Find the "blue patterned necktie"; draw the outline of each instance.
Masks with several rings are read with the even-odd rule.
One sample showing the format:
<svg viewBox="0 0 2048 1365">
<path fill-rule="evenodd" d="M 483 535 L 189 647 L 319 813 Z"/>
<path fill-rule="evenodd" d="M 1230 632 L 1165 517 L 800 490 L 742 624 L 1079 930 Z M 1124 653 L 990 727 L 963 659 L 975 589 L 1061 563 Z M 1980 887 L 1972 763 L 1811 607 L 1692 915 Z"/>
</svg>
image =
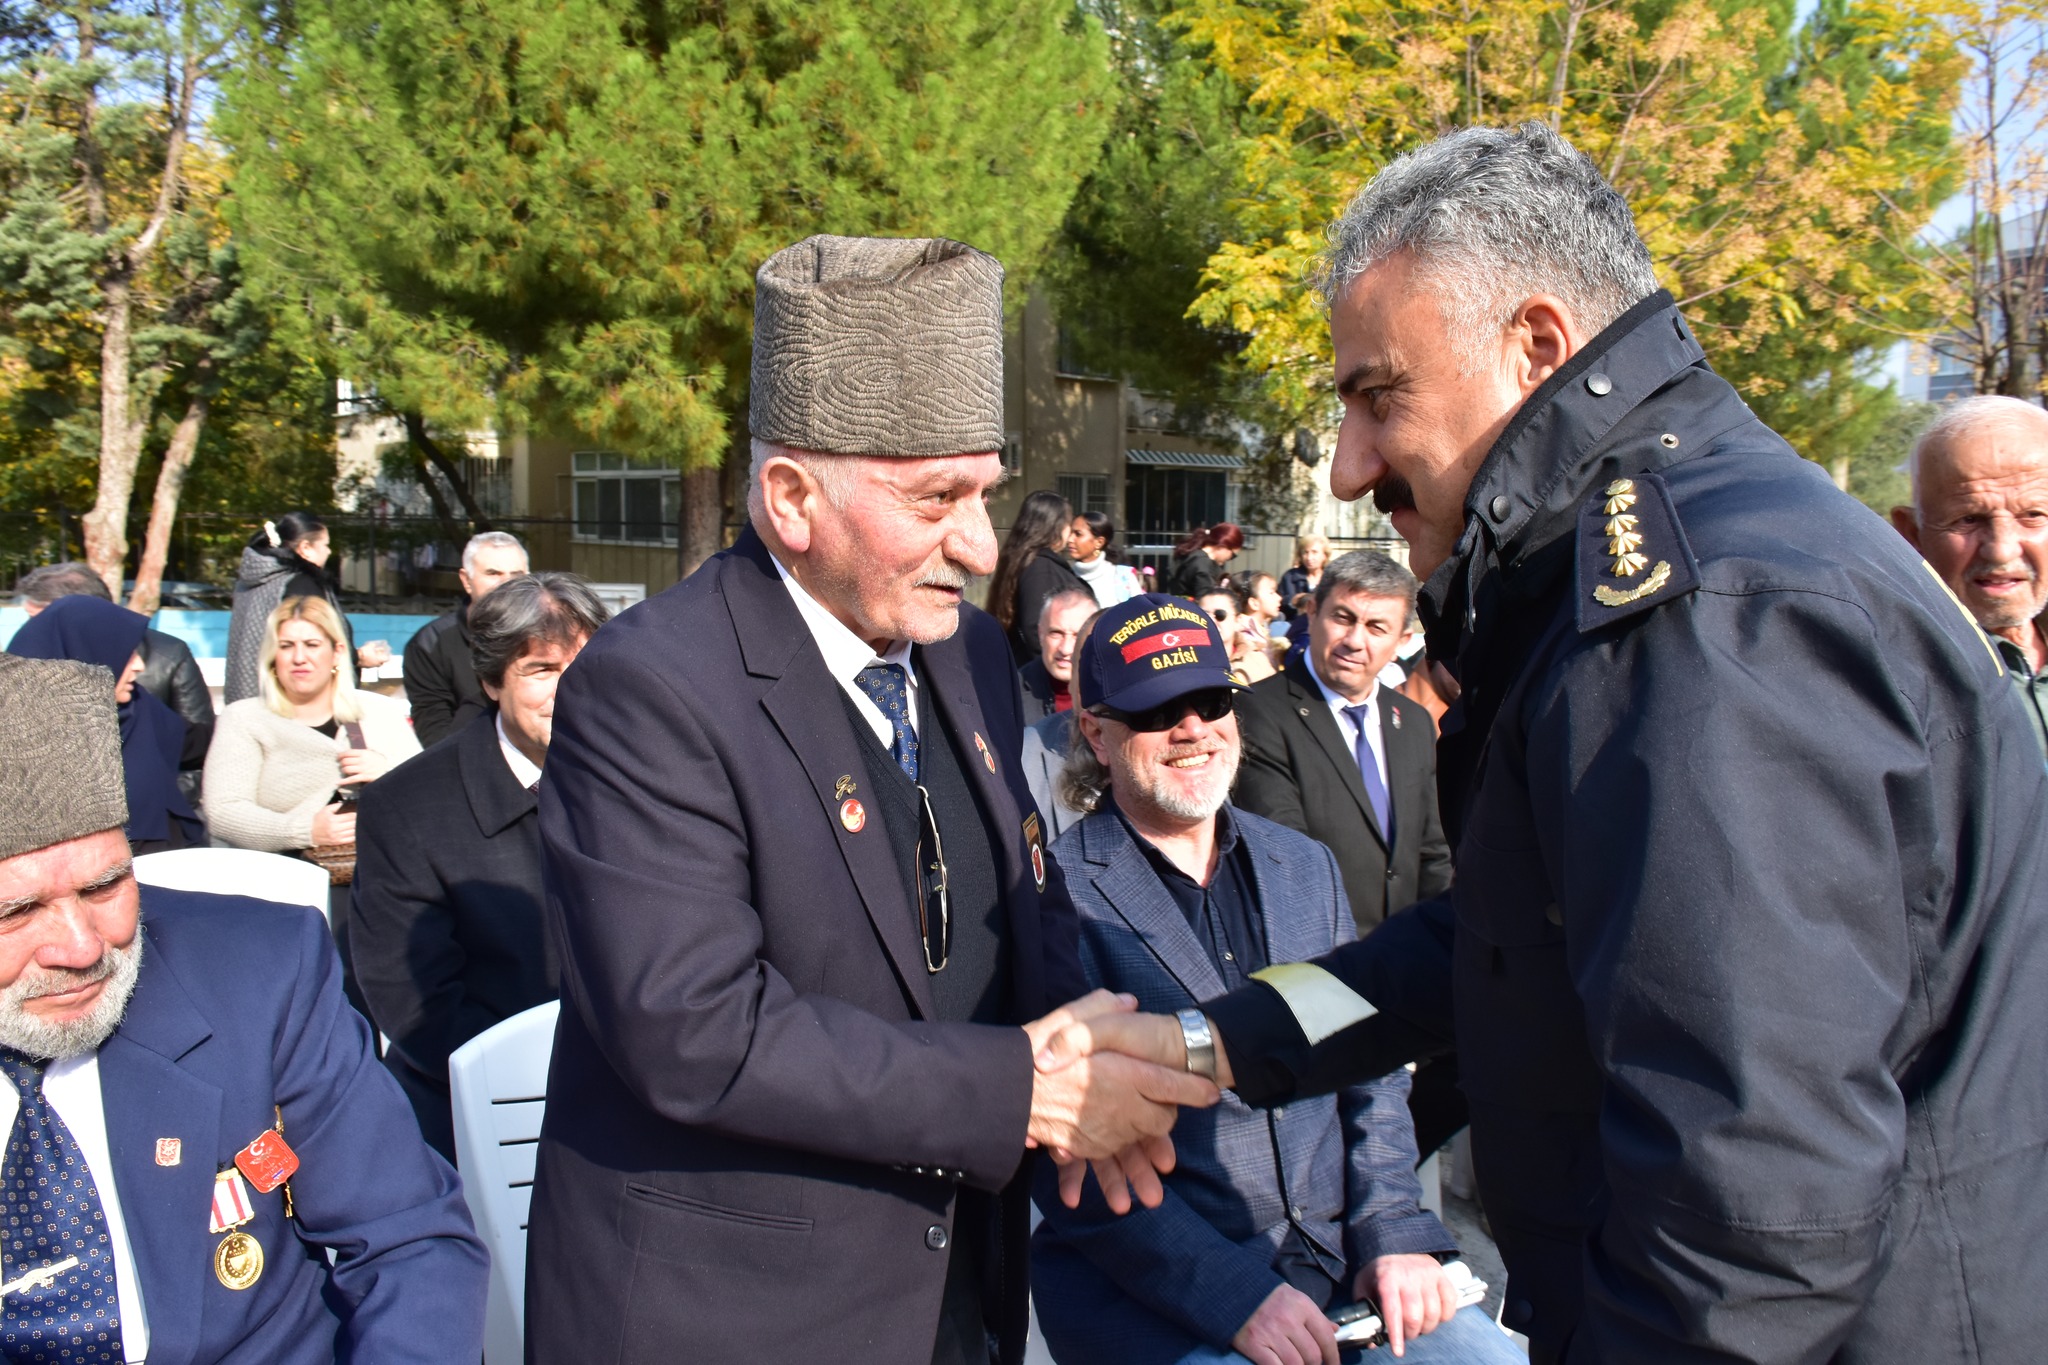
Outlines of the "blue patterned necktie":
<svg viewBox="0 0 2048 1365">
<path fill-rule="evenodd" d="M 1356 731 L 1355 756 L 1361 771 L 1364 787 L 1380 832 L 1390 847 L 1392 843 L 1391 817 L 1389 795 L 1367 735 L 1367 726 L 1372 708 L 1369 703 L 1343 708 L 1345 714 L 1352 722 Z"/>
<path fill-rule="evenodd" d="M 0 1280 L 14 1281 L 27 1272 L 75 1256 L 79 1264 L 57 1275 L 51 1284 L 9 1292 L 0 1308 L 0 1360 L 26 1365 L 121 1365 L 124 1360 L 112 1246 L 97 1186 L 75 1139 L 43 1093 L 43 1080 L 48 1064 L 0 1049 L 0 1066 L 19 1093 L 19 1105 L 0 1182 L 0 1213 L 4 1213 L 5 1230 L 0 1249 Z"/>
<path fill-rule="evenodd" d="M 892 754 L 902 769 L 914 783 L 919 780 L 919 747 L 917 734 L 910 722 L 906 672 L 900 665 L 877 662 L 862 668 L 855 681 L 864 694 L 883 712 L 893 730 Z"/>
</svg>

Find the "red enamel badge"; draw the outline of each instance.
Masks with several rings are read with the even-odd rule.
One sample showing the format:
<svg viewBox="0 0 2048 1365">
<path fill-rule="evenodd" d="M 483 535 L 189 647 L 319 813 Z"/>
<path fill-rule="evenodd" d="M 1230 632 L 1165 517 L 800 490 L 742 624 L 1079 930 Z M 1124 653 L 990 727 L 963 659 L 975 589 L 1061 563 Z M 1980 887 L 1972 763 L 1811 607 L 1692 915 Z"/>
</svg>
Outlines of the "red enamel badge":
<svg viewBox="0 0 2048 1365">
<path fill-rule="evenodd" d="M 235 1156 L 235 1165 L 259 1193 L 268 1194 L 284 1183 L 298 1169 L 299 1160 L 282 1135 L 274 1130 L 266 1130 Z"/>
<path fill-rule="evenodd" d="M 858 833 L 863 829 L 865 822 L 865 811 L 861 802 L 850 798 L 842 802 L 840 809 L 840 819 L 843 826 L 849 833 Z"/>
</svg>

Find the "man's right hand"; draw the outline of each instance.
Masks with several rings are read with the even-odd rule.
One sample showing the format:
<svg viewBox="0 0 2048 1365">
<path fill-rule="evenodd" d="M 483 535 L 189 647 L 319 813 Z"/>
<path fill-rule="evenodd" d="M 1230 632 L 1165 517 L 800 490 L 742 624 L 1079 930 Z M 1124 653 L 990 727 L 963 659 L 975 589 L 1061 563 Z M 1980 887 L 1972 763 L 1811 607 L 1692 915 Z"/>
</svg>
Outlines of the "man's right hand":
<svg viewBox="0 0 2048 1365">
<path fill-rule="evenodd" d="M 1054 1070 L 1036 1070 L 1027 1135 L 1031 1144 L 1048 1148 L 1062 1161 L 1061 1190 L 1070 1206 L 1078 1202 L 1080 1169 L 1075 1157 L 1093 1162 L 1107 1202 L 1118 1213 L 1129 1211 L 1131 1190 L 1148 1206 L 1156 1206 L 1164 1195 L 1156 1173 L 1171 1170 L 1174 1156 L 1167 1135 L 1181 1105 L 1211 1106 L 1221 1097 L 1215 1085 L 1184 1070 L 1184 1048 L 1180 1059 L 1168 1062 L 1137 1058 L 1106 1050 L 1072 1058 Z M 1094 1020 L 1131 1016 L 1136 1000 L 1100 990 L 1025 1027 L 1037 1058 L 1065 1029 Z"/>
<path fill-rule="evenodd" d="M 1311 1298 L 1285 1282 L 1274 1289 L 1232 1339 L 1232 1348 L 1255 1365 L 1340 1365 L 1335 1326 Z"/>
</svg>

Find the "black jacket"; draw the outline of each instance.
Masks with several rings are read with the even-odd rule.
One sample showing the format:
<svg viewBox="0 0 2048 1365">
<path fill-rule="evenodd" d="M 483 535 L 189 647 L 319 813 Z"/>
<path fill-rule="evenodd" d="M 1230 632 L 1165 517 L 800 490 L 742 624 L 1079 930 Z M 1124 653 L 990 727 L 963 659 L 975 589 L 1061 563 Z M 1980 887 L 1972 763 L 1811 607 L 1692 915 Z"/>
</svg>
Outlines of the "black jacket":
<svg viewBox="0 0 2048 1365">
<path fill-rule="evenodd" d="M 1356 757 L 1303 660 L 1297 659 L 1282 673 L 1261 681 L 1237 703 L 1243 755 L 1233 799 L 1236 805 L 1309 835 L 1335 852 L 1359 936 L 1365 935 L 1396 911 L 1416 901 L 1441 894 L 1450 884 L 1450 857 L 1438 814 L 1434 729 L 1426 709 L 1385 687 L 1378 692 L 1380 722 L 1394 826 L 1392 848 L 1373 816 Z"/>
<path fill-rule="evenodd" d="M 1040 657 L 1042 652 L 1038 634 L 1039 617 L 1046 602 L 1060 592 L 1074 590 L 1093 595 L 1085 582 L 1074 570 L 1070 561 L 1062 554 L 1039 552 L 1020 573 L 1015 591 L 1015 604 L 1010 639 L 1015 659 L 1019 665 Z"/>
<path fill-rule="evenodd" d="M 1256 986 L 1212 1008 L 1245 1096 L 1266 1102 L 1386 1067 L 1388 1055 L 1454 1029 L 1471 1108 L 1475 1174 L 1508 1271 L 1507 1322 L 1530 1335 L 1538 1361 L 2006 1362 L 2036 1358 L 2048 1327 L 2037 1248 L 2048 1244 L 2048 870 L 2043 861 L 2048 774 L 1994 651 L 1909 546 L 1768 431 L 1714 372 L 1666 295 L 1633 308 L 1549 380 L 1516 415 L 1472 483 L 1465 538 L 1423 593 L 1431 656 L 1451 661 L 1464 693 L 1446 717 L 1438 763 L 1458 875 L 1451 897 L 1409 910 L 1326 964 L 1382 1011 L 1311 1048 L 1276 991 Z"/>
<path fill-rule="evenodd" d="M 407 644 L 403 656 L 403 680 L 417 736 L 423 746 L 430 746 L 466 727 L 470 721 L 492 709 L 474 670 L 465 606 L 441 615 L 420 629 Z"/>
<path fill-rule="evenodd" d="M 1019 671 L 1019 680 L 1023 695 L 1024 720 L 1027 726 L 1058 711 L 1055 684 L 1041 658 L 1035 658 L 1026 662 Z"/>
<path fill-rule="evenodd" d="M 467 726 L 448 743 L 416 756 L 364 789 L 358 812 L 358 851 L 348 930 L 353 966 L 373 1020 L 391 1042 L 385 1060 L 404 1087 L 430 1143 L 454 1160 L 446 1060 L 454 1049 L 498 1022 L 557 997 L 557 973 L 543 925 L 538 820 L 534 795 L 520 785 L 503 757 L 494 720 L 488 715 Z"/>
<path fill-rule="evenodd" d="M 1216 586 L 1225 574 L 1223 568 L 1201 548 L 1173 561 L 1168 577 L 1165 591 L 1195 600 Z"/>
<path fill-rule="evenodd" d="M 866 771 L 853 716 L 760 539 L 750 529 L 686 580 L 612 621 L 562 679 L 540 808 L 549 919 L 563 955 L 563 1001 L 533 1195 L 526 1302 L 530 1362 L 802 1361 L 827 1357 L 853 1365 L 902 1365 L 932 1360 L 959 1185 L 1001 1193 L 1000 1274 L 981 1294 L 1006 1365 L 1020 1362 L 1025 1342 L 1031 1055 L 1020 1028 L 937 1021 L 916 916 Z M 1017 762 L 1022 730 L 1015 670 L 994 619 L 965 606 L 956 634 L 916 654 L 933 721 L 948 728 L 991 828 L 1004 831 L 993 871 L 1008 916 L 1011 1011 L 1020 1023 L 1084 992 L 1075 917 Z"/>
<path fill-rule="evenodd" d="M 182 717 L 187 726 L 180 759 L 180 782 L 189 802 L 197 796 L 197 771 L 202 767 L 216 719 L 209 689 L 189 647 L 177 637 L 151 628 L 144 632 L 145 667 L 137 682 Z"/>
</svg>

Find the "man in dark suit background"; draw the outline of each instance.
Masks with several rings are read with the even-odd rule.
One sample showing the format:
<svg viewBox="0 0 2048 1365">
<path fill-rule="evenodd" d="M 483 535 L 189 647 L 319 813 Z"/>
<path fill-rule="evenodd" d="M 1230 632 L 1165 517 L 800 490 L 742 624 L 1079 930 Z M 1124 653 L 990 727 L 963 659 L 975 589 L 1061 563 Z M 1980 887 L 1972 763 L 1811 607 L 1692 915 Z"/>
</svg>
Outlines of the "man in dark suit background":
<svg viewBox="0 0 2048 1365">
<path fill-rule="evenodd" d="M 1078 589 L 1065 589 L 1051 595 L 1040 610 L 1037 626 L 1040 654 L 1020 667 L 1019 674 L 1024 693 L 1025 721 L 1030 724 L 1052 715 L 1068 713 L 1072 706 L 1072 683 L 1075 654 L 1079 646 L 1082 628 L 1098 609 L 1092 593 Z"/>
<path fill-rule="evenodd" d="M 137 886 L 122 829 L 127 817 L 112 677 L 102 668 L 0 655 L 0 1119 L 9 1136 L 0 1168 L 0 1213 L 9 1229 L 0 1325 L 5 1358 L 127 1363 L 322 1365 L 341 1359 L 434 1365 L 480 1356 L 487 1262 L 452 1170 L 421 1142 L 397 1088 L 375 1063 L 371 1030 L 343 1000 L 339 957 L 318 913 L 268 902 Z"/>
<path fill-rule="evenodd" d="M 1067 1017 L 1112 1007 L 1108 992 L 1054 1012 L 1083 993 L 1072 912 L 1016 760 L 1023 730 L 1015 668 L 1001 627 L 962 596 L 997 560 L 984 498 L 1002 476 L 1001 265 L 955 241 L 811 238 L 773 256 L 757 275 L 748 530 L 684 582 L 624 614 L 595 639 L 563 681 L 540 806 L 549 918 L 562 954 L 562 1000 L 530 1221 L 526 1330 L 533 1363 L 834 1360 L 859 1365 L 1016 1365 L 1025 1344 L 1029 1145 L 1088 1157 L 1113 1193 L 1130 1169 L 1144 1199 L 1161 1197 L 1149 1165 L 1179 1103 L 1214 1103 L 1207 1081 L 1121 1057 L 1062 1088 L 1034 1076 L 1033 1055 Z"/>
<path fill-rule="evenodd" d="M 550 741 L 556 684 L 609 613 L 585 581 L 572 573 L 545 572 L 512 578 L 471 608 L 467 625 L 474 670 L 493 710 L 365 789 L 358 813 L 358 849 L 349 932 L 356 972 L 373 1020 L 391 1042 L 384 1060 L 408 1095 L 427 1141 L 452 1162 L 455 1150 L 447 1064 L 453 1050 L 494 1024 L 557 996 L 557 972 L 543 924 L 541 862 L 536 795 Z"/>
<path fill-rule="evenodd" d="M 1245 754 L 1234 799 L 1237 806 L 1308 834 L 1333 850 L 1360 937 L 1409 904 L 1441 894 L 1450 884 L 1450 857 L 1439 814 L 1435 774 L 1435 729 L 1427 710 L 1378 681 L 1405 636 L 1419 586 L 1410 571 L 1377 551 L 1351 551 L 1330 562 L 1315 590 L 1313 611 L 1304 618 L 1309 646 L 1280 673 L 1257 684 L 1238 708 Z M 1427 1156 L 1467 1122 L 1453 1057 L 1443 1056 L 1420 1067 L 1410 1096 L 1419 1150 Z"/>
<path fill-rule="evenodd" d="M 431 747 L 490 710 L 490 702 L 472 665 L 471 613 L 491 591 L 529 571 L 528 553 L 516 537 L 503 531 L 485 531 L 472 536 L 463 549 L 458 579 L 466 599 L 463 605 L 434 619 L 413 635 L 403 655 L 403 681 L 417 736 L 423 746 Z"/>
</svg>

